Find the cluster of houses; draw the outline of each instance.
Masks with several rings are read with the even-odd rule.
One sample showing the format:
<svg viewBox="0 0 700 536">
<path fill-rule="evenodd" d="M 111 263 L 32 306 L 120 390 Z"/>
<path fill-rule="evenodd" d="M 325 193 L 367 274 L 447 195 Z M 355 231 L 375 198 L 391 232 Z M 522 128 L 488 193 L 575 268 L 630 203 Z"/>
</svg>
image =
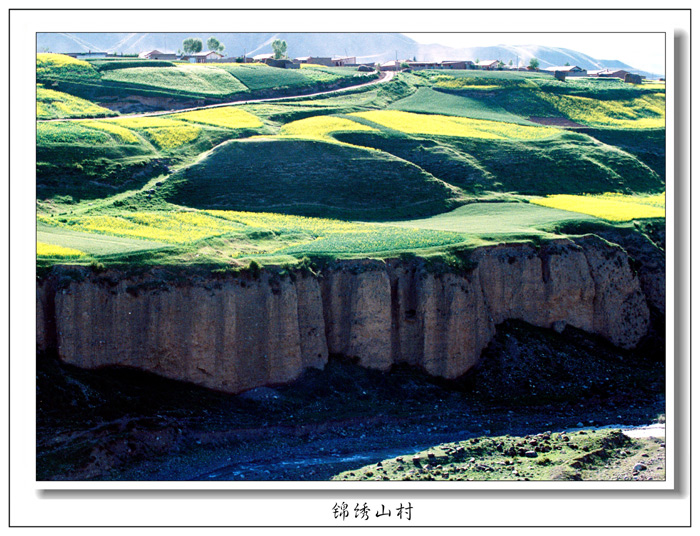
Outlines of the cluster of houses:
<svg viewBox="0 0 700 536">
<path fill-rule="evenodd" d="M 634 75 L 624 70 L 605 69 L 589 71 L 576 65 L 554 66 L 538 69 L 528 67 L 508 65 L 499 60 L 487 60 L 475 62 L 468 60 L 455 60 L 435 62 L 427 62 L 404 60 L 393 60 L 380 65 L 379 69 L 383 71 L 406 70 L 435 70 L 458 69 L 464 70 L 468 69 L 492 71 L 496 70 L 515 71 L 535 71 L 561 77 L 573 77 L 582 76 L 586 77 L 617 78 L 628 80 L 630 76 L 644 78 L 639 75 Z"/>
<path fill-rule="evenodd" d="M 156 49 L 148 51 L 144 51 L 138 54 L 138 59 L 176 61 L 188 61 L 192 63 L 205 63 L 224 59 L 224 55 L 214 51 L 208 51 L 196 53 L 184 54 L 177 54 L 173 52 L 165 52 Z M 127 56 L 116 54 L 112 54 L 105 52 L 97 52 L 87 51 L 89 52 L 69 53 L 63 53 L 77 59 L 92 59 L 123 58 Z"/>
<path fill-rule="evenodd" d="M 310 56 L 295 58 L 275 59 L 273 54 L 261 54 L 250 57 L 245 56 L 236 58 L 226 57 L 217 51 L 209 51 L 187 54 L 178 54 L 155 49 L 142 52 L 137 56 L 141 59 L 152 60 L 188 61 L 192 63 L 239 62 L 248 63 L 258 62 L 281 68 L 296 69 L 303 64 L 312 64 L 333 67 L 355 67 L 359 70 L 371 71 L 377 68 L 381 71 L 469 69 L 479 70 L 534 71 L 551 74 L 558 78 L 574 77 L 581 76 L 607 78 L 618 78 L 633 83 L 641 83 L 642 76 L 618 69 L 587 70 L 575 65 L 555 66 L 538 69 L 507 64 L 499 60 L 485 60 L 476 62 L 469 60 L 424 61 L 394 60 L 377 65 L 373 63 L 357 63 L 357 57 L 318 57 Z M 117 55 L 100 52 L 85 52 L 81 53 L 67 53 L 67 55 L 80 59 L 93 59 L 117 57 Z"/>
</svg>

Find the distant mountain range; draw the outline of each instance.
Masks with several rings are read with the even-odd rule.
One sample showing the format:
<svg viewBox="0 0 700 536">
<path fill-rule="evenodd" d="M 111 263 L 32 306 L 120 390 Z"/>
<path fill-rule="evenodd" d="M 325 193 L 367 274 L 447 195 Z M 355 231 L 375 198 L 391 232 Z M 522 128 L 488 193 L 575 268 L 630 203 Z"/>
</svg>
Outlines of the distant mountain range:
<svg viewBox="0 0 700 536">
<path fill-rule="evenodd" d="M 272 52 L 271 44 L 276 39 L 286 40 L 288 47 L 287 53 L 290 57 L 311 56 L 356 56 L 359 62 L 383 62 L 395 59 L 416 59 L 421 61 L 454 60 L 463 59 L 500 60 L 507 64 L 512 61 L 514 65 L 527 65 L 532 57 L 537 58 L 542 68 L 569 63 L 590 70 L 609 68 L 629 70 L 653 79 L 663 75 L 642 71 L 617 60 L 599 60 L 580 52 L 568 49 L 535 45 L 474 47 L 459 49 L 437 44 L 421 44 L 406 36 L 398 33 L 68 33 L 37 33 L 37 51 L 64 52 L 78 52 L 95 51 L 130 54 L 153 49 L 176 52 L 182 47 L 183 40 L 189 37 L 198 37 L 205 43 L 210 36 L 214 36 L 226 47 L 224 53 L 229 56 L 254 55 Z"/>
</svg>

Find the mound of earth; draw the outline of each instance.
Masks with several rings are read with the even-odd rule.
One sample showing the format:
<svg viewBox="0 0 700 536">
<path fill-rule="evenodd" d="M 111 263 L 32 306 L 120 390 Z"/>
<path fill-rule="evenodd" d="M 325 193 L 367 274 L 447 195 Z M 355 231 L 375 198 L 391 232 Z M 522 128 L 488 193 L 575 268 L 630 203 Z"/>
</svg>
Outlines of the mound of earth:
<svg viewBox="0 0 700 536">
<path fill-rule="evenodd" d="M 195 208 L 275 212 L 294 215 L 364 220 L 394 220 L 436 214 L 455 207 L 460 197 L 457 191 L 415 165 L 383 153 L 339 144 L 310 140 L 284 140 L 256 139 L 245 141 L 235 141 L 219 147 L 204 159 L 174 175 L 165 194 L 167 201 Z"/>
</svg>

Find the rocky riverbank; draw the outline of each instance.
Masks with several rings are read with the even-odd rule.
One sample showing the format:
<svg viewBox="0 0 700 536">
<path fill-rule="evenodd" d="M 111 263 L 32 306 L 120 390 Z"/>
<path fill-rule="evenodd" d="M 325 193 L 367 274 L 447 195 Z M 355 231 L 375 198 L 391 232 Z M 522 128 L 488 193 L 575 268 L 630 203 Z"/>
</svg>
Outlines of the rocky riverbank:
<svg viewBox="0 0 700 536">
<path fill-rule="evenodd" d="M 257 388 L 239 395 L 222 393 L 128 369 L 85 370 L 65 365 L 46 355 L 39 360 L 37 470 L 39 480 L 326 480 L 340 473 L 392 457 L 419 452 L 440 444 L 477 438 L 535 435 L 547 431 L 556 432 L 578 427 L 647 425 L 665 413 L 663 345 L 650 339 L 633 350 L 625 350 L 569 326 L 561 334 L 521 322 L 505 322 L 497 327 L 495 337 L 483 353 L 481 364 L 459 380 L 448 381 L 426 375 L 414 367 L 396 366 L 386 372 L 363 368 L 333 357 L 322 370 L 309 368 L 298 380 L 285 385 Z"/>
</svg>

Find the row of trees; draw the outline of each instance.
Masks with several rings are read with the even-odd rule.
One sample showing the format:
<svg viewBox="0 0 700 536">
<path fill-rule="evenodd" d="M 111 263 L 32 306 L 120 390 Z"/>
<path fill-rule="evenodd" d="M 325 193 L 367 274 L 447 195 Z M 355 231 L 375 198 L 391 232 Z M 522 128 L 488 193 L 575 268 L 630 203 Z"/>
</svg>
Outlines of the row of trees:
<svg viewBox="0 0 700 536">
<path fill-rule="evenodd" d="M 203 48 L 203 43 L 201 39 L 197 38 L 187 38 L 182 42 L 183 51 L 187 54 L 192 54 L 201 52 Z M 225 45 L 219 41 L 219 40 L 212 36 L 207 41 L 207 46 L 209 51 L 223 52 L 225 49 Z"/>
<path fill-rule="evenodd" d="M 188 38 L 183 41 L 182 45 L 184 53 L 189 54 L 198 53 L 202 51 L 203 43 L 201 39 L 197 38 Z M 281 59 L 286 57 L 287 45 L 286 41 L 278 39 L 272 42 L 272 47 L 275 59 Z M 209 51 L 223 52 L 226 46 L 213 36 L 207 40 L 207 46 Z"/>
</svg>

